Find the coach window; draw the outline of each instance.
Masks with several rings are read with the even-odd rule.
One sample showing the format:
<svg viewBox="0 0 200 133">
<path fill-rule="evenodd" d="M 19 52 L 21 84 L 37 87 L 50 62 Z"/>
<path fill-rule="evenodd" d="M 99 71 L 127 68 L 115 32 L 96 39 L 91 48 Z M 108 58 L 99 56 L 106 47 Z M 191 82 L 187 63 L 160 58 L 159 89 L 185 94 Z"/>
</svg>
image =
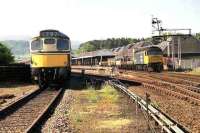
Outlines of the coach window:
<svg viewBox="0 0 200 133">
<path fill-rule="evenodd" d="M 69 40 L 65 39 L 58 39 L 57 42 L 57 49 L 60 50 L 69 50 Z"/>
<path fill-rule="evenodd" d="M 32 51 L 37 50 L 42 50 L 43 46 L 42 44 L 42 40 L 38 39 L 33 41 L 32 40 L 31 46 L 31 50 L 34 50 Z"/>
</svg>

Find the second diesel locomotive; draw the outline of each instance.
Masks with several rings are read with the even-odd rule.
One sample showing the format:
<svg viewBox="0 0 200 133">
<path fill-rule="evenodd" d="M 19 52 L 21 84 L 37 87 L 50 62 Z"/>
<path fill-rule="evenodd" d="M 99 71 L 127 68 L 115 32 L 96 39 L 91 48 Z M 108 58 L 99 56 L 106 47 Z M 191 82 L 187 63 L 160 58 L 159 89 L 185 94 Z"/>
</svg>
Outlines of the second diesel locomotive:
<svg viewBox="0 0 200 133">
<path fill-rule="evenodd" d="M 37 80 L 40 88 L 45 88 L 50 85 L 53 84 L 63 84 L 64 81 L 70 76 L 71 68 L 71 47 L 70 38 L 66 35 L 56 30 L 42 30 L 44 31 L 40 31 L 40 35 L 38 37 L 34 37 L 31 42 L 30 53 L 31 51 L 31 61 L 32 75 L 33 79 Z"/>
<path fill-rule="evenodd" d="M 149 47 L 147 47 L 139 49 L 135 51 L 133 49 L 133 64 L 135 65 L 135 69 L 138 70 L 143 70 L 150 71 L 161 72 L 163 69 L 163 53 L 161 49 L 157 47 L 153 46 Z"/>
<path fill-rule="evenodd" d="M 117 58 L 113 60 L 114 59 L 109 59 L 108 62 L 108 66 L 117 66 L 117 67 L 122 69 L 137 70 L 149 71 L 160 72 L 163 70 L 163 54 L 162 50 L 158 47 L 154 46 L 147 46 L 149 47 L 145 47 L 137 48 L 133 49 L 132 54 L 132 58 L 130 59 L 123 59 Z"/>
<path fill-rule="evenodd" d="M 73 59 L 73 65 L 96 65 L 113 67 L 115 66 L 119 68 L 120 69 L 135 70 L 152 71 L 157 72 L 161 72 L 163 69 L 163 53 L 161 49 L 155 45 L 148 45 L 150 46 L 142 47 L 135 47 L 129 55 L 132 55 L 130 56 L 123 56 L 120 54 L 112 54 L 116 56 L 112 57 L 104 58 L 103 60 L 99 60 L 96 56 L 92 57 L 81 58 Z M 98 52 L 97 50 L 96 53 Z"/>
</svg>

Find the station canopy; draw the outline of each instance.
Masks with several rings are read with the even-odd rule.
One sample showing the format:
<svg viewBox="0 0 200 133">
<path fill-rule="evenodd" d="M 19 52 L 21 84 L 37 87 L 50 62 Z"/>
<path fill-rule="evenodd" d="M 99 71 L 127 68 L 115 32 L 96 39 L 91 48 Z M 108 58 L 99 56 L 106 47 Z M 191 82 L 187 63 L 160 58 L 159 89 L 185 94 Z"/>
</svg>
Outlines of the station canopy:
<svg viewBox="0 0 200 133">
<path fill-rule="evenodd" d="M 75 59 L 87 58 L 100 57 L 114 57 L 114 55 L 111 50 L 107 49 L 102 49 L 104 50 L 100 50 L 89 52 L 83 53 L 79 56 L 75 58 L 72 59 Z"/>
</svg>

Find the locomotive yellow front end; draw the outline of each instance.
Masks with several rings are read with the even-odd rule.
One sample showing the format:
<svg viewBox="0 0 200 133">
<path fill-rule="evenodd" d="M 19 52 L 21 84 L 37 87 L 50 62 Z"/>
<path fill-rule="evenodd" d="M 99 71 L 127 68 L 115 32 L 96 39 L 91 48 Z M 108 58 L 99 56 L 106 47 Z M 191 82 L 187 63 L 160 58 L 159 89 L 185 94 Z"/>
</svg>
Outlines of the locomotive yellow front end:
<svg viewBox="0 0 200 133">
<path fill-rule="evenodd" d="M 149 47 L 145 47 L 137 49 L 137 51 L 133 50 L 134 56 L 133 54 L 134 64 L 136 68 L 136 70 L 145 70 L 150 71 L 161 72 L 163 69 L 163 53 L 161 49 L 155 46 L 151 46 Z"/>
<path fill-rule="evenodd" d="M 54 30 L 45 30 L 40 32 L 40 36 L 38 37 L 33 38 L 31 44 L 31 56 L 32 76 L 33 78 L 38 81 L 40 87 L 43 88 L 47 87 L 48 85 L 55 84 L 63 84 L 64 81 L 70 76 L 71 64 L 71 50 L 70 41 L 69 37 L 58 31 Z"/>
<path fill-rule="evenodd" d="M 157 47 L 152 47 L 148 48 L 145 52 L 144 59 L 144 64 L 147 64 L 149 68 L 151 68 L 154 70 L 152 71 L 161 72 L 163 69 L 163 53 L 161 49 Z"/>
</svg>

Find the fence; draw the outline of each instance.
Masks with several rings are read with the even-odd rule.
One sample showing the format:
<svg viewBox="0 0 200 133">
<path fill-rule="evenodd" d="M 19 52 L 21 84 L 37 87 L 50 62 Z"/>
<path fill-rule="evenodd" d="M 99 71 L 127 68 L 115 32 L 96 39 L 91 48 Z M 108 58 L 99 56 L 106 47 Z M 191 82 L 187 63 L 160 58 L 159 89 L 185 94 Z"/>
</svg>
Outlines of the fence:
<svg viewBox="0 0 200 133">
<path fill-rule="evenodd" d="M 25 82 L 30 82 L 31 80 L 31 72 L 30 65 L 26 64 L 9 64 L 5 65 L 0 65 L 0 81 L 10 81 Z"/>
</svg>

